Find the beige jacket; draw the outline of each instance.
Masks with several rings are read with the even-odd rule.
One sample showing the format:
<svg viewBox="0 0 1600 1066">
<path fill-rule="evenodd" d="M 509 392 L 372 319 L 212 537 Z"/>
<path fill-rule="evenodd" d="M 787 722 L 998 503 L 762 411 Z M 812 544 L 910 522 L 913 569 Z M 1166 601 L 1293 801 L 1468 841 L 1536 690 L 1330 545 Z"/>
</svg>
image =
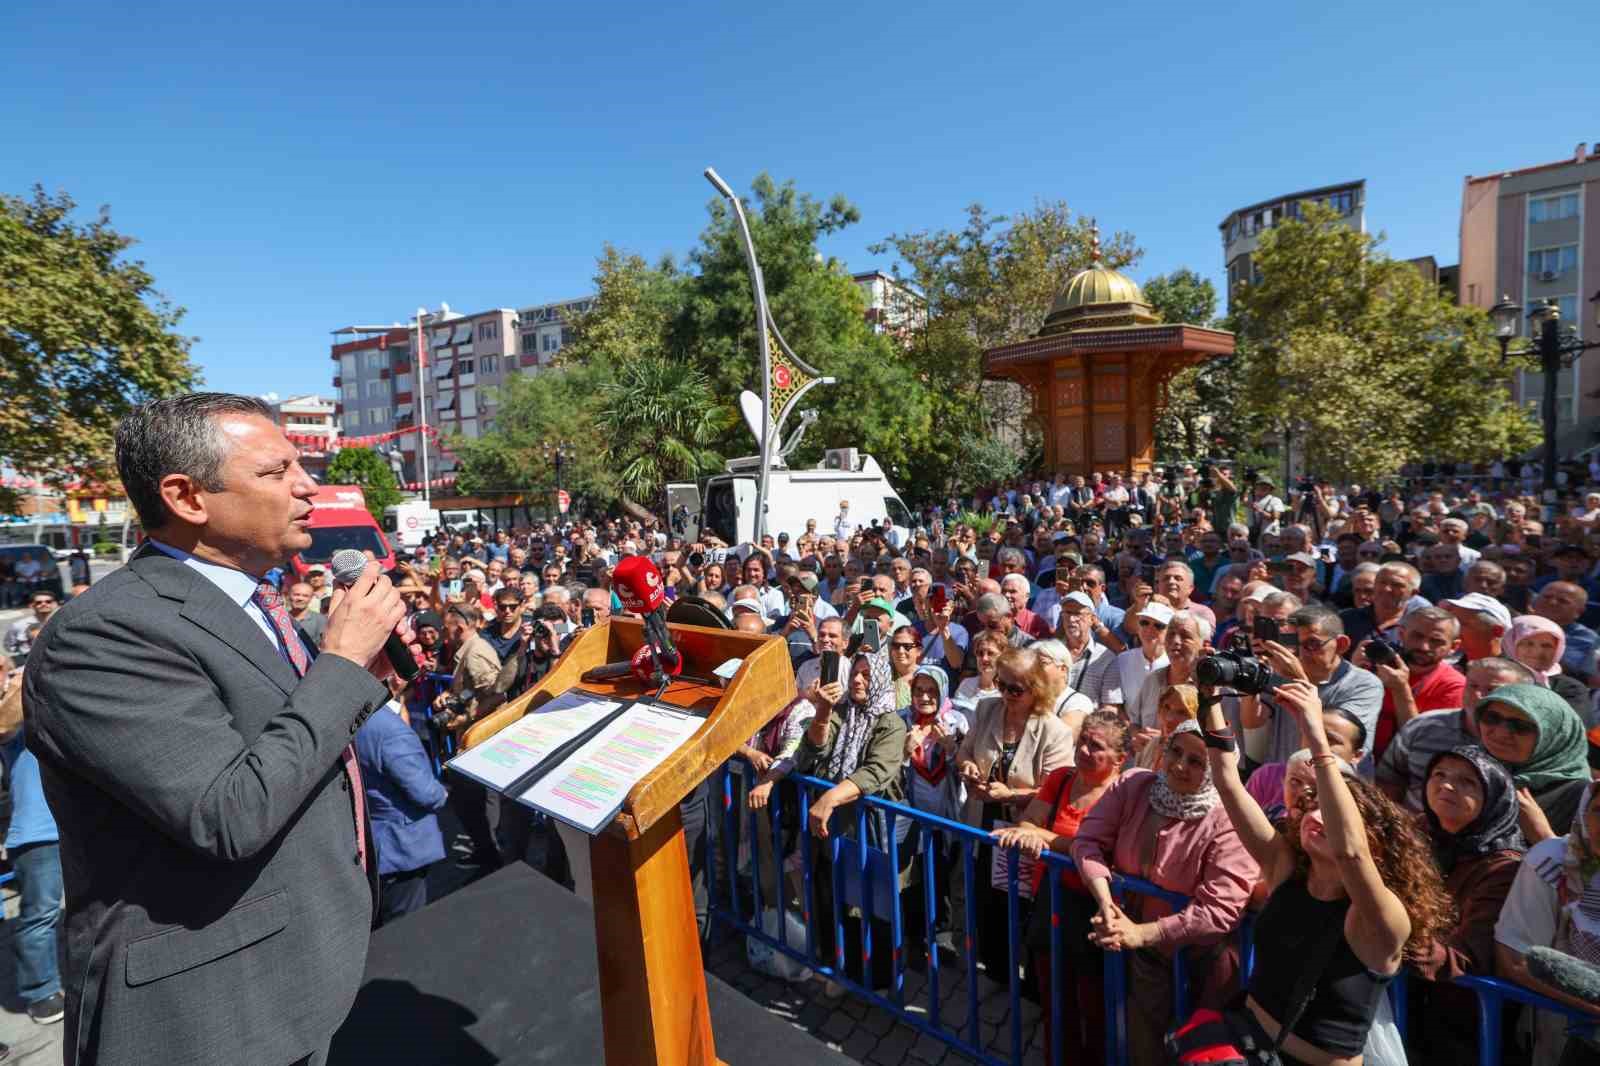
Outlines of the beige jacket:
<svg viewBox="0 0 1600 1066">
<path fill-rule="evenodd" d="M 1050 772 L 1073 762 L 1073 739 L 1071 729 L 1052 713 L 1032 715 L 1023 731 L 1005 783 L 1012 788 L 1031 789 L 1039 785 Z M 970 760 L 985 777 L 1001 755 L 1005 707 L 1003 698 L 990 698 L 979 702 L 973 713 L 973 724 L 956 756 L 957 765 Z M 969 825 L 981 825 L 983 799 L 969 791 L 961 819 Z M 1020 815 L 1025 803 L 1008 812 L 1011 821 Z"/>
</svg>

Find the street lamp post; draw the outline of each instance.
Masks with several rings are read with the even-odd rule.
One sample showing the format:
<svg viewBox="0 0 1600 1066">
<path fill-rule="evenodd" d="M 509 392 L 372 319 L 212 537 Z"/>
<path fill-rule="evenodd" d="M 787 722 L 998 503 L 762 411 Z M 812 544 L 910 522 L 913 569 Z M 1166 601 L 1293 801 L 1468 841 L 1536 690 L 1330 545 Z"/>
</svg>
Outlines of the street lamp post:
<svg viewBox="0 0 1600 1066">
<path fill-rule="evenodd" d="M 1521 306 L 1507 295 L 1489 311 L 1504 363 L 1510 356 L 1537 356 L 1543 377 L 1542 417 L 1543 427 L 1543 491 L 1545 503 L 1553 503 L 1556 486 L 1557 378 L 1561 369 L 1570 366 L 1588 350 L 1600 347 L 1600 340 L 1585 342 L 1577 334 L 1564 338 L 1561 326 L 1559 308 L 1554 300 L 1542 300 L 1529 314 L 1530 325 L 1534 327 L 1533 343 L 1514 350 L 1510 348 L 1511 341 L 1518 334 L 1522 312 Z M 1600 291 L 1589 301 L 1596 305 L 1596 326 L 1600 329 Z"/>
<path fill-rule="evenodd" d="M 562 470 L 563 464 L 572 458 L 572 450 L 570 445 L 562 441 L 551 442 L 546 440 L 542 446 L 543 454 L 547 463 L 553 464 L 555 477 L 555 485 L 558 495 L 562 490 Z"/>
</svg>

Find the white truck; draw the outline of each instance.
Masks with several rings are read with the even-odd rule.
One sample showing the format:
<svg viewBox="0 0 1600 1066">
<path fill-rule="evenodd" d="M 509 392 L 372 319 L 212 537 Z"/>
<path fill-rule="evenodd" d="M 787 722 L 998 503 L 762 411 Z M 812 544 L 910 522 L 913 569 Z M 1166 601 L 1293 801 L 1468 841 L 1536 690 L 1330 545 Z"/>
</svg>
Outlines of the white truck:
<svg viewBox="0 0 1600 1066">
<path fill-rule="evenodd" d="M 779 463 L 769 470 L 765 531 L 772 535 L 787 531 L 792 541 L 805 531 L 807 519 L 815 519 L 817 534 L 833 534 L 842 503 L 849 501 L 848 519 L 857 527 L 869 527 L 875 520 L 884 528 L 894 527 L 903 545 L 914 524 L 910 514 L 875 459 L 849 448 L 827 450 L 822 466 L 810 469 L 791 469 Z M 699 529 L 711 532 L 731 546 L 753 541 L 755 526 L 755 505 L 760 467 L 758 458 L 728 461 L 726 472 L 707 479 L 700 495 Z M 695 485 L 669 485 L 669 499 L 691 488 Z"/>
<path fill-rule="evenodd" d="M 440 528 L 441 520 L 440 512 L 420 499 L 386 507 L 384 511 L 382 527 L 392 541 L 404 547 L 414 549 L 432 536 Z"/>
</svg>

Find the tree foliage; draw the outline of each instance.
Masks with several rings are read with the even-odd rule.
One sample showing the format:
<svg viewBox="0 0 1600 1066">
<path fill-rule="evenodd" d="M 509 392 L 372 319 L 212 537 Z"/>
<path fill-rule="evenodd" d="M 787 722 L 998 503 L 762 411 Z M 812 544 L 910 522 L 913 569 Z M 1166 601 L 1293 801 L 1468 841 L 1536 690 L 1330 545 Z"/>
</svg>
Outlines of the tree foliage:
<svg viewBox="0 0 1600 1066">
<path fill-rule="evenodd" d="M 1260 419 L 1244 404 L 1243 391 L 1248 352 L 1242 350 L 1229 357 L 1211 359 L 1178 372 L 1168 383 L 1167 401 L 1156 423 L 1156 456 L 1163 460 L 1193 460 L 1211 456 L 1239 457 L 1250 452 L 1263 429 Z M 1149 279 L 1143 286 L 1144 295 L 1163 321 L 1227 329 L 1230 324 L 1216 319 L 1217 294 L 1211 281 L 1186 267 Z"/>
<path fill-rule="evenodd" d="M 188 358 L 192 339 L 173 332 L 183 313 L 153 289 L 153 279 L 141 261 L 123 258 L 134 240 L 112 229 L 108 208 L 88 225 L 71 221 L 75 202 L 63 192 L 52 196 L 36 186 L 30 199 L 0 195 L 0 396 L 0 459 L 58 485 L 80 478 L 112 479 L 112 436 L 117 423 L 137 402 L 194 388 L 200 377 Z M 15 501 L 0 488 L 0 509 L 10 510 Z"/>
<path fill-rule="evenodd" d="M 990 435 L 1012 451 L 1019 464 L 1039 450 L 1039 427 L 1030 423 L 1026 392 L 1013 384 L 981 381 L 983 350 L 1034 335 L 1042 325 L 1057 294 L 1071 276 L 1088 267 L 1092 259 L 1092 222 L 1083 216 L 1074 216 L 1064 201 L 1039 201 L 1030 209 L 1012 216 L 990 214 L 980 203 L 969 206 L 965 225 L 958 230 L 940 229 L 893 234 L 869 249 L 875 254 L 891 253 L 898 259 L 897 273 L 926 298 L 928 322 L 913 348 L 920 375 L 927 384 L 934 409 L 930 444 L 912 480 L 927 494 L 939 494 L 952 487 L 956 459 L 969 447 L 974 431 Z M 1143 255 L 1130 234 L 1119 231 L 1102 244 L 1102 261 L 1114 269 L 1129 267 Z"/>
<path fill-rule="evenodd" d="M 618 492 L 604 436 L 598 425 L 600 389 L 610 380 L 612 366 L 604 362 L 572 362 L 552 368 L 510 376 L 497 391 L 494 428 L 476 439 L 452 437 L 449 446 L 458 458 L 457 488 L 471 495 L 529 494 L 553 506 L 556 483 L 553 455 L 547 455 L 545 445 L 566 444 L 571 457 L 562 463 L 562 486 L 573 495 L 576 504 L 602 508 L 615 501 Z"/>
<path fill-rule="evenodd" d="M 375 519 L 381 519 L 386 508 L 400 503 L 403 498 L 390 463 L 371 448 L 347 447 L 340 450 L 328 464 L 324 479 L 326 483 L 337 485 L 356 485 L 361 487 L 366 506 Z"/>
<path fill-rule="evenodd" d="M 693 478 L 719 470 L 723 459 L 710 445 L 734 420 L 734 413 L 713 394 L 709 379 L 689 363 L 657 355 L 646 355 L 629 360 L 618 367 L 616 378 L 599 386 L 599 428 L 606 440 L 619 488 L 633 500 L 655 505 L 669 481 Z"/>
<path fill-rule="evenodd" d="M 1407 263 L 1394 260 L 1377 250 L 1382 239 L 1341 226 L 1331 208 L 1306 202 L 1301 220 L 1290 220 L 1266 232 L 1253 259 L 1262 280 L 1241 288 L 1236 298 L 1236 329 L 1246 349 L 1242 401 L 1266 424 L 1280 431 L 1287 427 L 1305 444 L 1312 469 L 1365 483 L 1394 473 L 1404 461 L 1420 458 L 1475 460 L 1513 454 L 1536 443 L 1539 431 L 1527 413 L 1510 402 L 1507 368 L 1502 367 L 1486 313 L 1457 305 Z"/>
</svg>

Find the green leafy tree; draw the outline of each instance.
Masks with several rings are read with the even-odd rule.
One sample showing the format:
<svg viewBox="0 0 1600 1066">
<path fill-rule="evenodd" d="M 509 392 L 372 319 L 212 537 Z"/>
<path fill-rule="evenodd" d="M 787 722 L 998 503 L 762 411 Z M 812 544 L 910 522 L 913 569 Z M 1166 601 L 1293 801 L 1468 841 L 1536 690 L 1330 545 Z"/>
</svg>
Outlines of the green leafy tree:
<svg viewBox="0 0 1600 1066">
<path fill-rule="evenodd" d="M 600 385 L 598 428 L 605 438 L 618 485 L 629 510 L 662 502 L 667 481 L 695 478 L 719 470 L 723 457 L 710 446 L 733 420 L 733 412 L 716 399 L 709 380 L 691 364 L 650 354 L 632 359 L 617 367 L 616 378 Z"/>
<path fill-rule="evenodd" d="M 1404 462 L 1421 457 L 1471 461 L 1516 453 L 1538 441 L 1538 429 L 1528 414 L 1510 402 L 1507 368 L 1502 366 L 1486 313 L 1454 304 L 1414 268 L 1379 252 L 1380 238 L 1342 227 L 1332 209 L 1306 202 L 1301 220 L 1290 220 L 1266 232 L 1254 257 L 1261 282 L 1241 288 L 1236 298 L 1236 329 L 1248 352 L 1242 396 L 1245 406 L 1274 431 L 1292 430 L 1305 447 L 1312 469 L 1365 483 L 1393 474 Z"/>
<path fill-rule="evenodd" d="M 135 240 L 112 229 L 108 208 L 86 225 L 70 219 L 76 203 L 64 193 L 49 195 L 37 186 L 29 199 L 0 195 L 0 396 L 0 456 L 19 469 L 40 474 L 57 485 L 83 477 L 112 480 L 112 436 L 117 423 L 137 402 L 194 388 L 200 377 L 188 357 L 192 339 L 173 332 L 183 313 L 153 289 L 153 279 L 142 262 L 123 257 Z M 13 510 L 16 501 L 9 491 L 0 489 L 0 509 Z"/>
<path fill-rule="evenodd" d="M 1167 401 L 1156 424 L 1157 456 L 1163 460 L 1192 460 L 1212 456 L 1240 457 L 1252 448 L 1264 427 L 1242 401 L 1249 353 L 1243 347 L 1232 356 L 1212 359 L 1181 371 L 1168 382 Z M 1229 324 L 1215 318 L 1217 296 L 1212 282 L 1187 267 L 1151 278 L 1142 287 L 1146 297 L 1163 321 L 1227 329 Z"/>
<path fill-rule="evenodd" d="M 324 478 L 325 483 L 337 485 L 355 485 L 361 487 L 366 506 L 375 519 L 381 519 L 385 508 L 400 503 L 403 497 L 398 485 L 392 468 L 386 459 L 370 448 L 348 447 L 340 450 L 329 463 Z"/>
<path fill-rule="evenodd" d="M 1014 216 L 992 215 L 979 203 L 968 207 L 966 224 L 959 230 L 940 229 L 893 234 L 869 249 L 875 254 L 891 253 L 898 259 L 897 273 L 926 298 L 928 322 L 913 348 L 918 373 L 927 384 L 933 409 L 931 441 L 915 480 L 932 495 L 952 487 L 955 459 L 967 449 L 975 432 L 993 435 L 1012 450 L 1020 462 L 1039 453 L 1039 427 L 1032 423 L 1027 393 L 1015 384 L 982 381 L 982 353 L 986 348 L 1030 337 L 1040 329 L 1057 294 L 1071 276 L 1088 267 L 1092 259 L 1092 223 L 1060 201 L 1042 201 Z M 1129 233 L 1117 232 L 1102 244 L 1102 261 L 1116 270 L 1131 266 L 1142 254 Z"/>
<path fill-rule="evenodd" d="M 497 389 L 494 428 L 477 438 L 452 437 L 448 445 L 457 458 L 457 488 L 466 493 L 477 495 L 523 494 L 544 502 L 546 509 L 554 509 L 555 467 L 544 445 L 565 443 L 571 456 L 562 465 L 562 485 L 578 504 L 602 508 L 616 501 L 618 490 L 611 469 L 604 435 L 598 428 L 600 388 L 611 379 L 610 363 L 572 363 L 511 376 Z"/>
</svg>

